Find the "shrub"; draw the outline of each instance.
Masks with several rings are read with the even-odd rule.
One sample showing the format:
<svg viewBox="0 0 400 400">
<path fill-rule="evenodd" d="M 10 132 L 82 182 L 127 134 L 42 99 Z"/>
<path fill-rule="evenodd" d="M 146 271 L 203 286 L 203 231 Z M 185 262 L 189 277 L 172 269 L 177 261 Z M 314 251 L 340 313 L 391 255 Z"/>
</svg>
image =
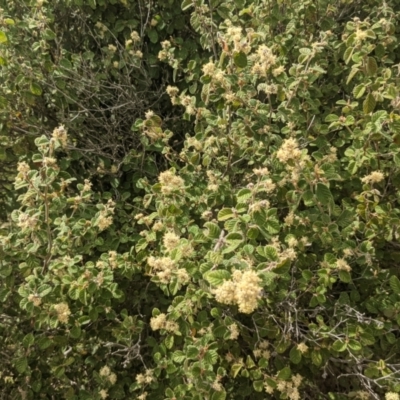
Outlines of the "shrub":
<svg viewBox="0 0 400 400">
<path fill-rule="evenodd" d="M 60 396 L 69 399 L 107 398 L 202 399 L 348 399 L 398 399 L 400 390 L 398 345 L 400 280 L 397 267 L 400 229 L 399 188 L 400 184 L 398 64 L 398 3 L 382 3 L 285 1 L 277 3 L 246 1 L 204 3 L 183 1 L 182 18 L 190 15 L 190 23 L 205 51 L 190 59 L 182 55 L 184 26 L 177 37 L 164 38 L 157 50 L 161 71 L 173 70 L 165 91 L 177 113 L 181 110 L 188 130 L 182 144 L 172 141 L 184 133 L 178 124 L 178 135 L 163 121 L 169 117 L 159 109 L 150 109 L 134 122 L 134 130 L 145 149 L 158 149 L 151 162 L 158 166 L 156 178 L 144 173 L 135 182 L 135 197 L 127 209 L 122 199 L 96 192 L 81 175 L 75 188 L 70 168 L 71 158 L 63 127 L 35 141 L 39 151 L 32 159 L 33 164 L 19 163 L 16 181 L 22 207 L 14 210 L 1 238 L 1 286 L 4 365 L 1 378 L 4 392 L 15 397 Z M 122 170 L 120 183 L 131 176 Z"/>
</svg>

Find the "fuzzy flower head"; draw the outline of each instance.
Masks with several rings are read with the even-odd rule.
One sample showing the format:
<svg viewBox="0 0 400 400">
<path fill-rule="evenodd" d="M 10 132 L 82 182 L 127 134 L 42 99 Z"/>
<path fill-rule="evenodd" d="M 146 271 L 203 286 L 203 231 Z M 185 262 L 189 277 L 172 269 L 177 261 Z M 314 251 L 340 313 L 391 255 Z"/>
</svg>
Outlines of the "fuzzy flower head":
<svg viewBox="0 0 400 400">
<path fill-rule="evenodd" d="M 232 280 L 224 281 L 223 284 L 218 287 L 214 290 L 215 297 L 218 302 L 225 304 L 237 304 L 240 312 L 248 314 L 253 312 L 257 308 L 259 300 L 261 296 L 261 288 L 260 286 L 261 280 L 255 271 L 250 270 L 242 273 L 241 271 L 234 271 Z"/>
<path fill-rule="evenodd" d="M 68 137 L 67 132 L 64 126 L 62 125 L 57 128 L 54 129 L 52 134 L 52 138 L 58 141 L 61 145 L 61 146 L 65 148 L 67 145 Z"/>
<path fill-rule="evenodd" d="M 22 229 L 31 229 L 31 230 L 35 229 L 39 221 L 38 220 L 38 219 L 32 216 L 31 216 L 27 213 L 22 213 L 18 216 L 18 220 L 17 225 Z"/>
<path fill-rule="evenodd" d="M 57 318 L 59 321 L 60 322 L 65 324 L 68 323 L 69 315 L 70 317 L 71 312 L 67 303 L 60 303 L 53 306 L 57 314 Z"/>
<path fill-rule="evenodd" d="M 111 372 L 109 367 L 107 366 L 105 366 L 101 368 L 99 372 L 99 375 L 103 377 L 107 377 L 109 376 Z"/>
<path fill-rule="evenodd" d="M 176 248 L 178 246 L 180 239 L 178 235 L 177 235 L 173 232 L 166 232 L 163 238 L 163 243 L 165 247 L 169 252 Z"/>
<path fill-rule="evenodd" d="M 344 258 L 343 258 L 336 260 L 336 265 L 339 270 L 341 270 L 349 272 L 351 271 L 351 267 L 350 266 Z"/>
<path fill-rule="evenodd" d="M 373 171 L 372 173 L 368 175 L 361 179 L 362 182 L 368 184 L 372 184 L 380 182 L 383 180 L 384 180 L 384 174 L 380 171 Z"/>
<path fill-rule="evenodd" d="M 399 400 L 400 398 L 398 393 L 393 392 L 389 392 L 385 394 L 385 400 Z"/>
<path fill-rule="evenodd" d="M 137 31 L 132 31 L 130 35 L 132 41 L 134 42 L 138 42 L 140 41 L 140 37 Z"/>
<path fill-rule="evenodd" d="M 168 170 L 161 173 L 160 174 L 158 179 L 161 184 L 161 192 L 166 195 L 168 195 L 179 190 L 182 190 L 184 186 L 184 182 L 182 178 L 176 175 L 173 171 L 169 170 Z"/>
<path fill-rule="evenodd" d="M 290 160 L 295 160 L 300 158 L 301 156 L 301 151 L 296 140 L 292 138 L 290 138 L 285 140 L 280 148 L 277 152 L 277 158 L 278 158 L 280 162 L 285 163 Z"/>
<path fill-rule="evenodd" d="M 150 325 L 153 331 L 164 329 L 167 321 L 166 316 L 163 312 L 156 317 L 151 318 L 150 323 Z"/>
<path fill-rule="evenodd" d="M 24 176 L 30 171 L 30 169 L 29 165 L 25 162 L 21 162 L 17 164 L 17 169 L 20 174 Z"/>
</svg>

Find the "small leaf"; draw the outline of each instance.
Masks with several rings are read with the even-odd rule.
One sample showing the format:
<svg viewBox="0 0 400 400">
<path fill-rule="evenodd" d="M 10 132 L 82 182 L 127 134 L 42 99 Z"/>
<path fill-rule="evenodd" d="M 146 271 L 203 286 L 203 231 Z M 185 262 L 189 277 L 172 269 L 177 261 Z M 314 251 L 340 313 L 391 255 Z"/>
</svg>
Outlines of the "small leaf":
<svg viewBox="0 0 400 400">
<path fill-rule="evenodd" d="M 31 333 L 29 333 L 23 338 L 22 343 L 25 348 L 26 348 L 30 347 L 34 342 L 34 335 Z"/>
<path fill-rule="evenodd" d="M 50 285 L 46 284 L 42 285 L 37 289 L 38 294 L 42 297 L 44 297 L 52 291 L 52 287 Z"/>
<path fill-rule="evenodd" d="M 222 208 L 218 213 L 218 220 L 220 221 L 224 221 L 230 219 L 234 217 L 234 214 L 231 208 Z"/>
<path fill-rule="evenodd" d="M 353 90 L 353 96 L 357 99 L 361 97 L 362 97 L 365 92 L 366 88 L 365 85 L 361 84 L 356 86 L 355 86 Z"/>
<path fill-rule="evenodd" d="M 182 11 L 184 11 L 188 9 L 193 6 L 194 3 L 193 0 L 183 0 L 182 5 L 181 3 L 181 7 Z"/>
<path fill-rule="evenodd" d="M 256 392 L 262 392 L 264 388 L 264 381 L 262 380 L 256 380 L 258 381 L 253 381 L 253 387 Z"/>
<path fill-rule="evenodd" d="M 186 354 L 182 351 L 178 350 L 173 353 L 172 358 L 173 361 L 180 364 L 181 363 L 186 360 Z"/>
<path fill-rule="evenodd" d="M 220 235 L 221 231 L 221 230 L 217 224 L 210 222 L 208 222 L 204 224 L 204 226 L 207 230 L 205 233 L 206 236 L 213 239 L 218 239 Z"/>
<path fill-rule="evenodd" d="M 377 63 L 374 57 L 368 57 L 366 65 L 366 71 L 368 76 L 374 76 L 378 69 L 378 67 Z"/>
<path fill-rule="evenodd" d="M 167 349 L 172 349 L 172 348 L 174 344 L 174 337 L 173 335 L 169 335 L 165 338 L 164 342 Z"/>
<path fill-rule="evenodd" d="M 320 366 L 322 363 L 322 356 L 320 351 L 318 351 L 314 350 L 311 354 L 312 363 L 317 366 Z"/>
<path fill-rule="evenodd" d="M 330 114 L 325 117 L 325 122 L 334 122 L 339 120 L 339 117 L 337 115 L 333 114 Z"/>
<path fill-rule="evenodd" d="M 246 189 L 242 189 L 237 193 L 236 198 L 237 196 L 237 202 L 240 203 L 245 203 L 247 199 L 248 199 L 252 197 L 252 192 L 250 189 L 244 188 Z"/>
<path fill-rule="evenodd" d="M 212 285 L 214 286 L 218 286 L 222 284 L 225 280 L 229 280 L 231 276 L 229 272 L 225 270 L 216 270 L 214 271 L 209 271 L 204 274 L 204 278 Z"/>
<path fill-rule="evenodd" d="M 30 89 L 31 93 L 37 96 L 41 96 L 42 94 L 42 89 L 40 85 L 36 83 L 32 82 L 30 86 Z"/>
<path fill-rule="evenodd" d="M 390 277 L 389 282 L 390 286 L 392 290 L 395 294 L 400 294 L 400 281 L 397 277 L 397 276 L 394 275 Z"/>
<path fill-rule="evenodd" d="M 187 348 L 186 353 L 186 357 L 190 359 L 197 359 L 199 355 L 199 348 L 197 346 L 189 345 Z"/>
<path fill-rule="evenodd" d="M 23 373 L 27 368 L 28 366 L 28 362 L 26 357 L 24 357 L 16 360 L 14 364 L 16 369 L 19 373 Z"/>
<path fill-rule="evenodd" d="M 347 345 L 346 342 L 340 340 L 336 340 L 332 345 L 332 349 L 338 352 L 342 352 L 346 350 L 347 349 Z"/>
<path fill-rule="evenodd" d="M 235 54 L 234 52 L 233 58 L 235 65 L 240 68 L 245 68 L 247 65 L 247 57 L 245 53 L 243 52 L 236 52 Z"/>
<path fill-rule="evenodd" d="M 49 347 L 52 343 L 52 342 L 49 338 L 45 337 L 42 337 L 37 340 L 37 344 L 41 350 L 43 350 Z"/>
<path fill-rule="evenodd" d="M 351 281 L 351 276 L 349 272 L 348 271 L 340 270 L 338 275 L 340 280 L 345 283 L 350 283 Z"/>
<path fill-rule="evenodd" d="M 321 183 L 319 183 L 317 184 L 316 193 L 317 200 L 324 205 L 328 205 L 331 201 L 332 199 L 332 195 L 328 187 L 325 185 Z"/>
<path fill-rule="evenodd" d="M 368 114 L 373 111 L 376 105 L 376 101 L 372 93 L 369 93 L 363 103 L 363 108 L 364 114 Z"/>
<path fill-rule="evenodd" d="M 225 400 L 226 398 L 226 393 L 223 389 L 222 391 L 215 391 L 211 397 L 211 400 Z"/>
<path fill-rule="evenodd" d="M 0 32 L 0 43 L 5 43 L 9 40 L 8 39 L 6 35 L 5 32 L 1 31 Z"/>
<path fill-rule="evenodd" d="M 241 369 L 243 365 L 241 364 L 233 364 L 231 368 L 231 373 L 234 379 L 235 377 L 236 379 L 236 377 Z"/>
<path fill-rule="evenodd" d="M 278 372 L 277 379 L 282 380 L 287 380 L 291 377 L 292 373 L 290 367 L 286 367 L 282 369 Z"/>
<path fill-rule="evenodd" d="M 352 339 L 350 341 L 349 339 L 348 346 L 349 348 L 354 351 L 360 351 L 362 350 L 362 346 L 360 342 L 356 340 Z"/>
<path fill-rule="evenodd" d="M 297 347 L 293 347 L 290 352 L 289 355 L 291 362 L 295 364 L 299 364 L 302 358 L 302 354 L 301 354 L 300 350 L 297 349 Z"/>
<path fill-rule="evenodd" d="M 157 43 L 159 39 L 157 31 L 154 29 L 150 29 L 147 34 L 147 35 L 152 43 Z"/>
</svg>

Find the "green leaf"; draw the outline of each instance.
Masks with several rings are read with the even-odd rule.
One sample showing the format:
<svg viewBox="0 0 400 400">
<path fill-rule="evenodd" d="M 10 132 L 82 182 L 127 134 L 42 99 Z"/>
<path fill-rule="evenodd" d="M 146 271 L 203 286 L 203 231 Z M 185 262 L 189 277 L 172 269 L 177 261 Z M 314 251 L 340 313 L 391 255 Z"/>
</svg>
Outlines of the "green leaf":
<svg viewBox="0 0 400 400">
<path fill-rule="evenodd" d="M 45 285 L 41 285 L 37 290 L 38 294 L 42 297 L 44 297 L 48 294 L 52 292 L 52 287 L 50 285 L 44 284 Z"/>
<path fill-rule="evenodd" d="M 332 345 L 332 349 L 338 352 L 342 352 L 346 350 L 347 348 L 347 343 L 338 339 Z"/>
<path fill-rule="evenodd" d="M 173 335 L 169 335 L 165 338 L 164 342 L 167 349 L 172 349 L 172 348 L 174 344 L 174 337 Z"/>
<path fill-rule="evenodd" d="M 356 340 L 352 339 L 350 339 L 348 343 L 348 346 L 351 350 L 356 351 L 360 351 L 362 350 L 362 346 L 360 342 Z"/>
<path fill-rule="evenodd" d="M 366 68 L 367 76 L 371 76 L 375 75 L 378 69 L 378 66 L 376 61 L 374 57 L 368 57 L 367 60 L 366 64 Z"/>
<path fill-rule="evenodd" d="M 243 242 L 243 238 L 241 234 L 237 233 L 232 233 L 227 236 L 227 238 L 231 235 L 235 235 L 236 239 L 233 238 L 233 237 L 229 240 L 231 241 L 226 241 L 227 245 L 227 247 L 223 249 L 222 254 L 228 254 L 236 250 Z"/>
<path fill-rule="evenodd" d="M 152 43 L 157 43 L 159 39 L 159 37 L 157 31 L 154 29 L 150 29 L 147 33 L 147 35 Z"/>
<path fill-rule="evenodd" d="M 245 68 L 247 65 L 247 57 L 245 53 L 243 52 L 235 52 L 233 56 L 233 59 L 236 66 L 240 68 Z"/>
<path fill-rule="evenodd" d="M 322 363 L 322 355 L 320 351 L 314 350 L 311 354 L 312 363 L 317 366 L 320 366 Z"/>
<path fill-rule="evenodd" d="M 398 276 L 392 275 L 389 280 L 389 283 L 391 288 L 394 293 L 399 295 L 400 293 L 400 280 L 396 277 Z"/>
<path fill-rule="evenodd" d="M 343 270 L 339 270 L 339 271 L 338 275 L 340 280 L 345 283 L 350 283 L 351 281 L 351 274 L 347 271 Z"/>
<path fill-rule="evenodd" d="M 372 93 L 369 93 L 363 103 L 363 110 L 364 114 L 368 114 L 374 110 L 376 105 L 376 101 Z"/>
<path fill-rule="evenodd" d="M 339 120 L 339 117 L 337 115 L 333 114 L 330 114 L 325 117 L 325 122 L 334 122 Z"/>
<path fill-rule="evenodd" d="M 262 380 L 256 380 L 258 381 L 253 381 L 253 387 L 256 392 L 262 392 L 264 388 L 264 381 Z"/>
<path fill-rule="evenodd" d="M 316 192 L 316 196 L 319 202 L 324 205 L 328 205 L 332 200 L 332 195 L 328 187 L 325 185 L 321 183 L 318 183 L 317 185 Z"/>
<path fill-rule="evenodd" d="M 56 37 L 55 33 L 51 30 L 49 29 L 45 29 L 43 33 L 42 34 L 43 38 L 46 40 L 54 40 Z"/>
<path fill-rule="evenodd" d="M 289 355 L 291 362 L 295 364 L 299 364 L 301 361 L 302 357 L 302 353 L 296 348 L 298 347 L 293 347 L 290 352 Z"/>
<path fill-rule="evenodd" d="M 31 93 L 37 96 L 41 96 L 42 94 L 42 89 L 40 85 L 34 82 L 33 81 L 30 85 L 30 89 Z"/>
<path fill-rule="evenodd" d="M 199 347 L 191 345 L 190 344 L 187 348 L 186 353 L 186 357 L 190 359 L 197 359 L 199 355 Z"/>
<path fill-rule="evenodd" d="M 78 326 L 74 326 L 70 331 L 70 335 L 72 338 L 77 339 L 80 337 L 82 332 L 80 327 Z"/>
<path fill-rule="evenodd" d="M 243 365 L 244 364 L 233 364 L 231 368 L 231 374 L 233 378 L 237 378 L 236 377 L 240 371 Z"/>
<path fill-rule="evenodd" d="M 28 361 L 26 357 L 24 357 L 17 359 L 14 363 L 14 365 L 17 371 L 22 374 L 24 372 L 25 372 L 28 366 Z"/>
<path fill-rule="evenodd" d="M 213 239 L 218 239 L 220 235 L 221 231 L 221 228 L 216 224 L 211 222 L 208 222 L 204 224 L 204 226 L 207 230 L 205 233 L 206 236 Z"/>
<path fill-rule="evenodd" d="M 231 276 L 229 272 L 225 270 L 215 270 L 213 271 L 209 271 L 204 274 L 204 279 L 205 279 L 213 286 L 218 286 L 222 284 L 225 280 L 230 280 Z"/>
<path fill-rule="evenodd" d="M 194 4 L 193 0 L 183 0 L 182 5 L 181 3 L 181 7 L 182 11 L 184 11 L 188 9 L 194 5 Z"/>
<path fill-rule="evenodd" d="M 216 350 L 209 350 L 204 354 L 203 361 L 211 365 L 213 365 L 217 363 L 218 359 L 218 354 Z"/>
<path fill-rule="evenodd" d="M 34 335 L 31 333 L 29 333 L 23 338 L 22 343 L 25 348 L 26 348 L 30 347 L 34 342 Z"/>
<path fill-rule="evenodd" d="M 6 43 L 8 40 L 7 35 L 4 33 L 6 32 L 0 31 L 0 44 L 2 43 Z"/>
<path fill-rule="evenodd" d="M 250 189 L 244 188 L 246 189 L 242 189 L 237 193 L 236 198 L 237 196 L 237 202 L 240 203 L 245 203 L 246 201 L 247 200 L 252 197 L 252 192 Z"/>
<path fill-rule="evenodd" d="M 246 233 L 247 238 L 254 240 L 258 237 L 260 232 L 257 226 L 253 226 L 249 228 Z"/>
<path fill-rule="evenodd" d="M 364 84 L 360 84 L 360 85 L 355 86 L 353 90 L 353 94 L 356 99 L 362 97 L 365 92 L 366 88 Z"/>
<path fill-rule="evenodd" d="M 224 221 L 229 219 L 234 218 L 234 214 L 231 208 L 222 208 L 218 213 L 218 217 L 217 217 L 219 221 Z"/>
<path fill-rule="evenodd" d="M 285 367 L 278 372 L 277 379 L 282 380 L 287 380 L 291 377 L 292 373 L 290 367 Z"/>
<path fill-rule="evenodd" d="M 211 400 L 225 400 L 226 398 L 226 393 L 223 389 L 222 391 L 215 391 L 211 397 Z"/>
<path fill-rule="evenodd" d="M 187 358 L 185 353 L 183 351 L 179 350 L 178 350 L 173 353 L 172 358 L 173 361 L 180 364 L 180 363 L 184 362 L 186 358 Z"/>
</svg>

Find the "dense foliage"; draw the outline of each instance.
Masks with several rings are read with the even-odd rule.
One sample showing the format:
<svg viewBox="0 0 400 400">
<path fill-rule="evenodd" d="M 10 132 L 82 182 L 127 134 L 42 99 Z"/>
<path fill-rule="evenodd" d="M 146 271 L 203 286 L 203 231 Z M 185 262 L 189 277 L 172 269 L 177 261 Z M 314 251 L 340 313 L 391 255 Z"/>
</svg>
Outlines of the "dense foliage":
<svg viewBox="0 0 400 400">
<path fill-rule="evenodd" d="M 319 399 L 400 399 L 400 284 L 398 264 L 400 257 L 400 6 L 397 1 L 263 0 L 54 0 L 0 1 L 0 207 L 0 399 Z"/>
</svg>

